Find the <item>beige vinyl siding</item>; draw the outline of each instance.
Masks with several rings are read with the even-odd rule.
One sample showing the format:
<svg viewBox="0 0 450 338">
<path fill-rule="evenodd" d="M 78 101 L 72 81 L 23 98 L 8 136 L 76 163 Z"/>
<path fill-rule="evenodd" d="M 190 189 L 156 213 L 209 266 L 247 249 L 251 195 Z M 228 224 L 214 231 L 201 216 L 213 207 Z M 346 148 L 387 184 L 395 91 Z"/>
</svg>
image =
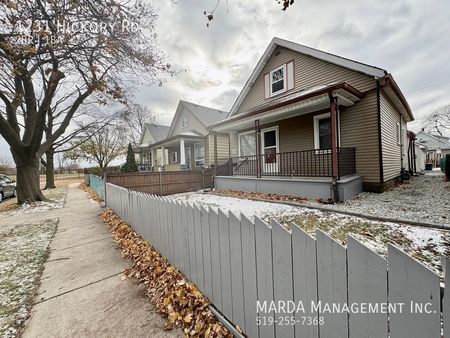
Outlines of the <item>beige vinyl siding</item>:
<svg viewBox="0 0 450 338">
<path fill-rule="evenodd" d="M 380 100 L 381 124 L 382 143 L 383 155 L 383 160 L 384 182 L 388 181 L 400 175 L 401 165 L 401 147 L 397 142 L 397 123 L 400 123 L 400 114 L 384 93 L 381 93 Z"/>
<path fill-rule="evenodd" d="M 351 107 L 341 108 L 340 117 L 340 139 L 342 147 L 356 147 L 356 172 L 362 176 L 363 182 L 372 183 L 380 182 L 379 146 L 378 135 L 378 124 L 377 101 L 376 90 L 366 94 L 362 100 Z"/>
<path fill-rule="evenodd" d="M 230 157 L 230 152 L 229 135 L 226 133 L 217 133 L 217 153 L 218 159 L 224 159 Z M 210 133 L 206 138 L 205 145 L 205 165 L 210 166 L 214 164 L 214 134 Z"/>
<path fill-rule="evenodd" d="M 154 143 L 154 140 L 151 134 L 146 127 L 143 135 L 141 144 L 142 143 L 150 143 L 148 144 Z"/>
<path fill-rule="evenodd" d="M 203 134 L 201 135 L 206 135 L 207 131 L 203 125 L 197 118 L 196 116 L 192 114 L 189 110 L 183 107 L 182 111 L 180 113 L 177 117 L 175 121 L 173 121 L 173 129 L 169 136 L 168 137 L 180 134 L 186 132 L 190 131 L 194 131 Z M 184 128 L 182 127 L 181 123 L 182 119 L 180 118 L 184 115 L 187 115 L 188 119 L 188 126 Z"/>
<path fill-rule="evenodd" d="M 376 84 L 373 78 L 364 74 L 339 66 L 281 47 L 277 47 L 240 106 L 237 113 L 241 113 L 274 99 L 288 95 L 294 92 L 315 86 L 330 84 L 336 82 L 347 82 L 359 90 L 364 92 L 375 87 Z M 287 63 L 294 60 L 294 88 L 284 93 L 265 100 L 264 79 L 264 75 L 281 65 Z"/>
<path fill-rule="evenodd" d="M 158 167 L 162 165 L 163 156 L 162 155 L 162 150 L 161 148 L 157 148 L 156 151 L 157 154 L 156 159 L 156 167 Z M 168 156 L 169 156 L 167 147 L 165 150 L 166 156 L 166 163 L 167 165 Z"/>
</svg>

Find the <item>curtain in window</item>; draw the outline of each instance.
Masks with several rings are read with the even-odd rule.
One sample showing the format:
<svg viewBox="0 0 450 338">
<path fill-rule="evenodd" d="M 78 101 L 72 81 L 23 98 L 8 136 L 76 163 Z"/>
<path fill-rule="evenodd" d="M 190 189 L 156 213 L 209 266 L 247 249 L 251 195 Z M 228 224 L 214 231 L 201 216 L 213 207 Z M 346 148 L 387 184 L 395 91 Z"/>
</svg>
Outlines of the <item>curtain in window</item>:
<svg viewBox="0 0 450 338">
<path fill-rule="evenodd" d="M 248 156 L 255 155 L 256 153 L 256 143 L 255 134 L 251 133 L 253 134 L 248 133 L 250 134 L 239 135 L 240 156 Z"/>
</svg>

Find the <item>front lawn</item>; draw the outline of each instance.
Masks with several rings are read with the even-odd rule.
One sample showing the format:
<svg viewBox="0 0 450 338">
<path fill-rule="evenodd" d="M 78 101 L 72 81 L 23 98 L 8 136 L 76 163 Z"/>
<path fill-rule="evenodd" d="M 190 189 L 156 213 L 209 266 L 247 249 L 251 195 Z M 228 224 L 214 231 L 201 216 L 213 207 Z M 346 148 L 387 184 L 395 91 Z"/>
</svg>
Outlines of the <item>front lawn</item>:
<svg viewBox="0 0 450 338">
<path fill-rule="evenodd" d="M 278 203 L 272 203 L 218 195 L 213 194 L 190 193 L 186 194 L 172 195 L 174 199 L 207 207 L 220 208 L 224 211 L 232 212 L 237 215 L 244 214 L 247 218 L 252 219 L 256 216 L 268 223 L 275 220 L 287 228 L 298 226 L 314 237 L 316 229 L 320 229 L 345 246 L 347 234 L 352 234 L 372 250 L 383 256 L 387 255 L 387 244 L 391 243 L 399 247 L 417 259 L 442 276 L 441 255 L 450 256 L 450 231 L 439 230 L 394 223 L 373 221 L 361 218 L 334 213 L 315 210 Z"/>
<path fill-rule="evenodd" d="M 20 331 L 24 321 L 28 317 L 39 283 L 40 276 L 42 272 L 44 263 L 48 254 L 48 246 L 57 226 L 57 220 L 53 219 L 49 219 L 36 223 L 30 224 L 8 225 L 0 227 L 0 336 L 5 338 L 16 337 L 20 335 Z"/>
</svg>

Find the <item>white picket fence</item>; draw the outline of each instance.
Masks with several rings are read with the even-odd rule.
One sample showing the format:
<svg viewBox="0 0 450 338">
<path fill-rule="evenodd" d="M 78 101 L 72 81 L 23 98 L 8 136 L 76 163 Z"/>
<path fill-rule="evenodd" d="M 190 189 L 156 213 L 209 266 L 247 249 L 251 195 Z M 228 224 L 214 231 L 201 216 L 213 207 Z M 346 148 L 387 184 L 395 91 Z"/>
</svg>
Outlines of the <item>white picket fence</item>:
<svg viewBox="0 0 450 338">
<path fill-rule="evenodd" d="M 170 199 L 131 191 L 107 183 L 106 192 L 107 206 L 111 208 L 198 287 L 217 309 L 231 322 L 239 326 L 248 337 L 355 338 L 433 338 L 450 337 L 450 293 L 442 296 L 439 277 L 414 259 L 393 246 L 389 246 L 387 260 L 371 251 L 349 235 L 347 249 L 321 231 L 317 231 L 315 240 L 296 226 L 290 232 L 274 221 L 270 226 L 256 217 L 254 222 L 241 215 L 235 215 L 178 202 Z M 324 311 L 327 305 L 341 306 L 341 313 L 318 313 L 317 309 L 311 309 L 311 301 L 317 308 L 319 301 Z M 447 270 L 446 280 L 450 280 L 450 260 L 444 259 Z M 267 309 L 257 308 L 257 299 L 261 305 L 268 300 Z M 288 308 L 283 311 L 283 304 L 296 306 L 296 312 Z M 350 313 L 344 308 L 345 304 L 356 307 Z M 410 311 L 411 302 L 418 304 L 415 312 Z M 269 305 L 274 305 L 278 312 L 270 311 Z M 367 310 L 354 313 L 358 309 L 362 310 L 365 303 Z"/>
</svg>

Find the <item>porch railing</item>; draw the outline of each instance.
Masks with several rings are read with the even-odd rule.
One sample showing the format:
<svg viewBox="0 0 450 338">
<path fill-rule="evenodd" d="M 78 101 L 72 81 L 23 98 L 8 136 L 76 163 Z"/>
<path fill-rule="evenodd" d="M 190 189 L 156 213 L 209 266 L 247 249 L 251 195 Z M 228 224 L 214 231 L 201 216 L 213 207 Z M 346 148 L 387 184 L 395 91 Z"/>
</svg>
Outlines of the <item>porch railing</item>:
<svg viewBox="0 0 450 338">
<path fill-rule="evenodd" d="M 274 176 L 295 177 L 299 176 L 314 177 L 332 177 L 332 162 L 331 149 L 323 150 L 313 149 L 313 150 L 263 154 L 235 157 L 218 160 L 217 176 L 253 176 L 257 177 L 266 176 Z M 356 173 L 355 148 L 338 148 L 338 177 L 349 175 Z"/>
</svg>

